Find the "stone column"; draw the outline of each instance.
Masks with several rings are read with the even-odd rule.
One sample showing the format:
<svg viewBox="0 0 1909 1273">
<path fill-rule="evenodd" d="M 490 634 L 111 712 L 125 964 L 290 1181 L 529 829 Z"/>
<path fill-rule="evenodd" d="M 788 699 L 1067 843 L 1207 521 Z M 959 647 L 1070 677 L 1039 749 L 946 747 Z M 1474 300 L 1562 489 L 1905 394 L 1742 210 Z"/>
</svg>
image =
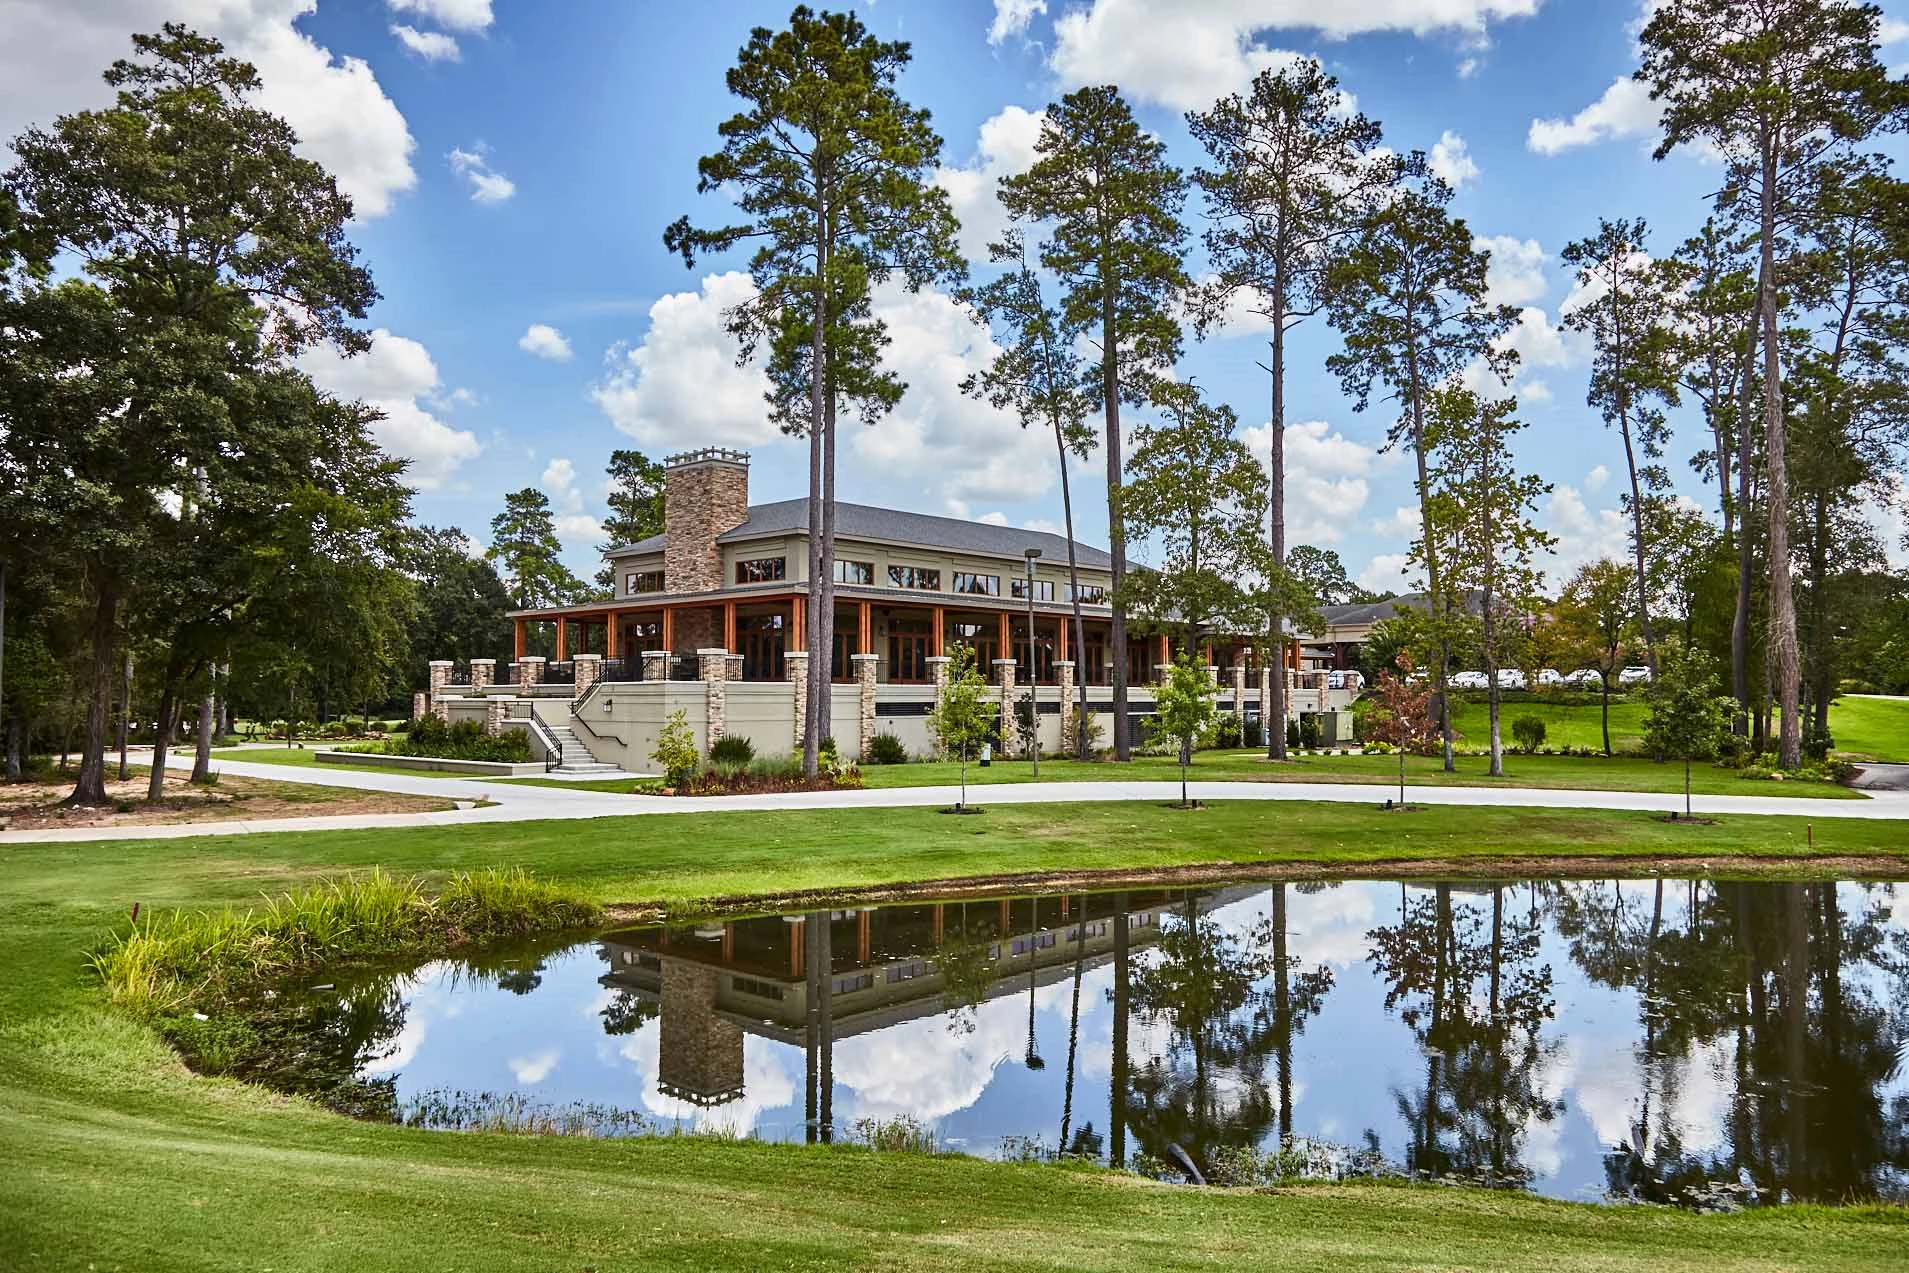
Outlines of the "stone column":
<svg viewBox="0 0 1909 1273">
<path fill-rule="evenodd" d="M 1154 685 L 1164 685 L 1169 677 L 1172 665 L 1168 663 L 1157 663 L 1154 668 L 1155 674 Z"/>
<path fill-rule="evenodd" d="M 703 648 L 697 650 L 700 679 L 705 683 L 706 697 L 706 744 L 712 746 L 724 735 L 726 728 L 726 688 L 727 652 L 720 648 Z"/>
<path fill-rule="evenodd" d="M 1004 747 L 1009 755 L 1019 756 L 1022 750 L 1016 713 L 1016 661 L 1011 658 L 1000 658 L 993 661 L 999 688 L 999 700 L 1001 716 L 1001 735 Z"/>
<path fill-rule="evenodd" d="M 522 689 L 541 683 L 545 659 L 541 656 L 526 655 L 516 662 L 516 684 Z"/>
<path fill-rule="evenodd" d="M 414 692 L 411 716 L 412 721 L 421 720 L 430 710 L 429 697 L 427 692 L 423 691 Z"/>
<path fill-rule="evenodd" d="M 481 695 L 485 689 L 495 683 L 495 673 L 496 659 L 474 659 L 469 662 L 471 677 L 471 688 L 474 695 Z"/>
<path fill-rule="evenodd" d="M 666 681 L 668 677 L 670 655 L 668 651 L 660 650 L 643 651 L 640 656 L 642 667 L 641 676 L 644 681 Z"/>
<path fill-rule="evenodd" d="M 1262 742 L 1270 745 L 1270 730 L 1276 725 L 1283 730 L 1284 722 L 1273 722 L 1269 714 L 1272 701 L 1271 691 L 1273 670 L 1270 665 L 1261 665 L 1259 682 L 1259 710 L 1262 726 Z"/>
<path fill-rule="evenodd" d="M 448 707 L 445 701 L 445 692 L 454 667 L 453 660 L 432 660 L 428 665 L 429 688 L 428 695 L 429 710 L 441 719 L 448 721 Z"/>
<path fill-rule="evenodd" d="M 1075 663 L 1071 660 L 1060 660 L 1055 663 L 1060 699 L 1060 752 L 1064 755 L 1076 755 L 1077 729 L 1077 710 L 1075 676 Z"/>
<path fill-rule="evenodd" d="M 1246 697 L 1246 670 L 1244 664 L 1236 662 L 1233 669 L 1233 677 L 1236 718 L 1240 726 L 1242 741 L 1244 737 L 1244 732 Z"/>
<path fill-rule="evenodd" d="M 1208 680 L 1210 685 L 1217 689 L 1219 685 L 1219 670 L 1216 664 L 1208 663 L 1203 665 Z"/>
<path fill-rule="evenodd" d="M 876 697 L 879 655 L 870 652 L 852 654 L 851 659 L 859 691 L 859 744 L 858 759 L 865 759 L 876 730 Z"/>
<path fill-rule="evenodd" d="M 793 731 L 794 749 L 801 750 L 805 745 L 808 698 L 808 653 L 804 651 L 786 651 L 785 656 L 785 677 L 793 687 Z"/>
<path fill-rule="evenodd" d="M 927 658 L 933 684 L 933 707 L 939 709 L 946 695 L 950 681 L 950 668 L 953 661 L 952 656 L 934 655 Z M 934 741 L 938 758 L 943 754 L 938 736 Z"/>
<path fill-rule="evenodd" d="M 581 699 L 601 676 L 601 656 L 589 653 L 580 653 L 574 656 L 575 680 L 575 688 L 574 699 Z"/>
<path fill-rule="evenodd" d="M 486 703 L 486 733 L 492 736 L 500 736 L 504 730 L 504 723 L 507 718 L 508 700 L 501 696 L 490 696 Z"/>
</svg>

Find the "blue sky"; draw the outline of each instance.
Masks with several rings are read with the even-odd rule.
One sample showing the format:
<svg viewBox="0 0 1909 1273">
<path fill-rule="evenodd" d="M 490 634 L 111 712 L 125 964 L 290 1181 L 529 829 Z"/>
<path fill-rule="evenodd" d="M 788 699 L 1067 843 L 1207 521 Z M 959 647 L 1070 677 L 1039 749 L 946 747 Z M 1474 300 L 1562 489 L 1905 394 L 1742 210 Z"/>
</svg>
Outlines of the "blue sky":
<svg viewBox="0 0 1909 1273">
<path fill-rule="evenodd" d="M 608 451 L 628 445 L 656 454 L 713 442 L 750 448 L 755 499 L 797 496 L 804 486 L 800 449 L 765 425 L 754 373 L 734 367 L 719 311 L 746 293 L 738 259 L 688 271 L 661 247 L 662 227 L 681 213 L 717 221 L 722 201 L 695 195 L 695 164 L 732 108 L 722 77 L 751 26 L 786 21 L 789 4 L 532 3 L 518 0 L 0 0 L 0 26 L 23 35 L 0 53 L 0 131 L 102 100 L 97 74 L 135 31 L 175 16 L 218 35 L 260 67 L 266 95 L 359 202 L 358 242 L 381 290 L 373 353 L 350 364 L 319 355 L 310 368 L 327 387 L 383 406 L 385 444 L 413 459 L 419 517 L 484 538 L 506 490 L 539 484 L 557 505 L 570 564 L 590 571 Z M 968 222 L 975 254 L 998 221 L 993 179 L 1026 163 L 1043 105 L 1080 83 L 1118 82 L 1182 166 L 1200 160 L 1180 117 L 1288 52 L 1319 56 L 1398 149 L 1430 150 L 1459 188 L 1454 210 L 1493 247 L 1498 295 L 1529 310 L 1518 334 L 1526 463 L 1554 485 L 1541 517 L 1560 538 L 1558 568 L 1622 548 L 1620 443 L 1584 403 L 1585 349 L 1557 326 L 1571 283 L 1556 254 L 1604 216 L 1647 216 L 1666 251 L 1700 222 L 1717 170 L 1692 157 L 1653 162 L 1654 112 L 1629 83 L 1641 0 L 1119 0 L 884 0 L 855 7 L 875 33 L 915 45 L 901 91 L 931 111 L 945 140 L 945 183 Z M 1048 528 L 1060 520 L 1051 444 L 957 393 L 957 381 L 989 356 L 986 339 L 944 295 L 880 297 L 909 394 L 892 420 L 844 437 L 841 498 Z M 1397 585 L 1412 498 L 1402 457 L 1377 454 L 1388 418 L 1382 404 L 1356 415 L 1322 365 L 1336 341 L 1319 320 L 1303 327 L 1290 352 L 1290 536 L 1331 547 L 1372 587 Z M 1189 345 L 1180 371 L 1235 408 L 1250 441 L 1265 442 L 1264 336 L 1241 330 Z M 1716 502 L 1685 464 L 1699 444 L 1697 420 L 1680 417 L 1669 460 L 1687 494 L 1707 508 Z M 1096 461 L 1078 470 L 1081 537 L 1103 539 L 1104 505 Z M 1884 49 L 1892 66 L 1909 62 L 1909 39 Z"/>
</svg>

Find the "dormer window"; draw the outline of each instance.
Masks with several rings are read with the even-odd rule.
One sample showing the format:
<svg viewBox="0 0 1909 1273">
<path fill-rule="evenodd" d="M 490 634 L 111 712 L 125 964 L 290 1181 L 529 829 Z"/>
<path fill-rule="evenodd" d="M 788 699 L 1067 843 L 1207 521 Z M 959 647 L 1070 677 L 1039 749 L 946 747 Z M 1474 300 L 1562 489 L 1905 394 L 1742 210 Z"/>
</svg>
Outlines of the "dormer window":
<svg viewBox="0 0 1909 1273">
<path fill-rule="evenodd" d="M 627 571 L 624 577 L 626 595 L 634 595 L 663 592 L 665 587 L 665 576 L 663 571 Z"/>
</svg>

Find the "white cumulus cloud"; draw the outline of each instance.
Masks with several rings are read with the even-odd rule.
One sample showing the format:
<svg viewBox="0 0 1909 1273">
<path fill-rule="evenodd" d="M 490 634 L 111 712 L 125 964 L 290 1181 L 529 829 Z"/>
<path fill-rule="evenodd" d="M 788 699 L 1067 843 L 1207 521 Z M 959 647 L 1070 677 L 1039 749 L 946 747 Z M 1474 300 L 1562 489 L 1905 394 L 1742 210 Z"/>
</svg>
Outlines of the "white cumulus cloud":
<svg viewBox="0 0 1909 1273">
<path fill-rule="evenodd" d="M 455 38 L 442 32 L 421 30 L 405 24 L 391 24 L 390 31 L 409 51 L 428 61 L 448 60 L 453 61 L 459 60 L 460 50 Z"/>
<path fill-rule="evenodd" d="M 487 148 L 479 142 L 470 149 L 454 148 L 448 156 L 448 162 L 455 173 L 465 178 L 470 188 L 471 199 L 475 202 L 486 204 L 502 203 L 512 197 L 516 189 L 514 182 L 491 166 Z"/>
<path fill-rule="evenodd" d="M 491 0 L 386 0 L 388 8 L 394 12 L 414 14 L 455 30 L 478 32 L 488 29 L 493 21 Z"/>
<path fill-rule="evenodd" d="M 316 9 L 314 0 L 0 0 L 0 29 L 6 36 L 0 74 L 0 139 L 9 138 L 31 123 L 50 126 L 58 114 L 109 105 L 112 93 L 100 77 L 115 59 L 132 55 L 130 32 L 156 32 L 165 21 L 179 21 L 222 41 L 229 52 L 255 65 L 261 80 L 256 104 L 286 119 L 298 133 L 301 153 L 328 168 L 363 219 L 386 214 L 394 197 L 416 185 L 410 158 L 415 145 L 403 116 L 362 59 L 334 54 L 292 25 Z"/>
<path fill-rule="evenodd" d="M 1479 178 L 1480 169 L 1469 153 L 1468 146 L 1463 137 L 1450 130 L 1445 130 L 1429 152 L 1428 165 L 1432 173 L 1457 191 Z"/>
<path fill-rule="evenodd" d="M 1601 463 L 1594 466 L 1587 474 L 1584 480 L 1584 487 L 1587 491 L 1596 492 L 1602 490 L 1610 478 L 1610 469 L 1605 465 Z"/>
<path fill-rule="evenodd" d="M 557 328 L 544 323 L 531 323 L 517 343 L 520 349 L 539 358 L 554 361 L 568 361 L 572 356 L 572 350 L 568 341 Z"/>
<path fill-rule="evenodd" d="M 1370 477 L 1383 461 L 1374 448 L 1347 438 L 1324 421 L 1315 419 L 1286 426 L 1284 442 L 1287 543 L 1321 546 L 1342 542 L 1346 528 L 1357 523 L 1370 496 Z M 1269 422 L 1243 431 L 1240 439 L 1264 465 L 1270 456 L 1271 426 Z"/>
<path fill-rule="evenodd" d="M 1543 299 L 1548 289 L 1543 267 L 1549 258 L 1536 239 L 1521 239 L 1511 235 L 1475 237 L 1472 248 L 1489 252 L 1486 303 L 1523 305 Z"/>
<path fill-rule="evenodd" d="M 372 348 L 354 358 L 344 358 L 329 346 L 312 347 L 299 356 L 299 364 L 322 389 L 342 399 L 362 401 L 380 411 L 384 418 L 371 426 L 371 432 L 384 450 L 412 462 L 406 476 L 421 490 L 437 489 L 466 461 L 476 456 L 483 448 L 473 433 L 447 425 L 431 408 L 438 395 L 439 372 L 426 347 L 417 341 L 379 328 L 371 333 Z"/>
<path fill-rule="evenodd" d="M 938 168 L 932 182 L 946 191 L 960 225 L 958 240 L 963 253 L 972 260 L 985 261 L 989 244 L 1000 239 L 1009 221 L 996 196 L 1000 177 L 1024 172 L 1035 160 L 1035 148 L 1046 114 L 1010 104 L 980 126 L 975 156 L 964 166 Z"/>
<path fill-rule="evenodd" d="M 1025 35 L 1034 17 L 1047 11 L 1047 0 L 994 0 L 994 15 L 988 31 L 988 40 L 991 45 L 999 45 L 1012 37 Z"/>
<path fill-rule="evenodd" d="M 1650 99 L 1647 86 L 1625 75 L 1614 80 L 1597 101 L 1580 110 L 1568 120 L 1559 118 L 1534 119 L 1528 128 L 1527 147 L 1536 153 L 1549 155 L 1611 139 L 1655 135 L 1661 115 L 1660 106 Z"/>
</svg>

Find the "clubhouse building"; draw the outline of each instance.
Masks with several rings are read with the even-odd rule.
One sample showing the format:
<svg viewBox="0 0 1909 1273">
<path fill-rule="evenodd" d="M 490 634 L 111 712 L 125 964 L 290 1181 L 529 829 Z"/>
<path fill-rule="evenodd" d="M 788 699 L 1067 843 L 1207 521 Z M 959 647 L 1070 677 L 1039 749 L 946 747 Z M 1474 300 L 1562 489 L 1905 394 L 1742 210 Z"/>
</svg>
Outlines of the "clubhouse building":
<svg viewBox="0 0 1909 1273">
<path fill-rule="evenodd" d="M 465 668 L 435 662 L 423 708 L 452 719 L 480 714 L 492 728 L 520 725 L 561 745 L 565 760 L 642 771 L 662 720 L 682 706 L 704 745 L 727 732 L 747 735 L 760 755 L 798 748 L 807 692 L 806 612 L 809 533 L 806 500 L 750 504 L 748 455 L 714 447 L 670 457 L 665 465 L 663 534 L 609 550 L 616 595 L 607 601 L 513 613 L 515 662 L 505 670 L 478 659 Z M 1061 750 L 1070 733 L 1081 682 L 1104 740 L 1111 728 L 1111 557 L 1101 549 L 1076 543 L 1085 636 L 1074 640 L 1067 539 L 1055 534 L 837 501 L 831 732 L 844 756 L 859 757 L 876 731 L 896 734 L 912 754 L 933 754 L 925 718 L 937 699 L 956 646 L 967 647 L 1005 705 L 1033 698 L 1044 750 Z M 1224 709 L 1255 720 L 1275 670 L 1248 641 L 1215 640 L 1203 648 Z M 1150 684 L 1170 658 L 1167 636 L 1149 632 L 1128 641 L 1133 713 L 1142 720 L 1152 711 Z M 1300 642 L 1293 640 L 1282 658 L 1293 714 L 1345 707 L 1327 695 L 1324 674 L 1301 671 Z"/>
</svg>

